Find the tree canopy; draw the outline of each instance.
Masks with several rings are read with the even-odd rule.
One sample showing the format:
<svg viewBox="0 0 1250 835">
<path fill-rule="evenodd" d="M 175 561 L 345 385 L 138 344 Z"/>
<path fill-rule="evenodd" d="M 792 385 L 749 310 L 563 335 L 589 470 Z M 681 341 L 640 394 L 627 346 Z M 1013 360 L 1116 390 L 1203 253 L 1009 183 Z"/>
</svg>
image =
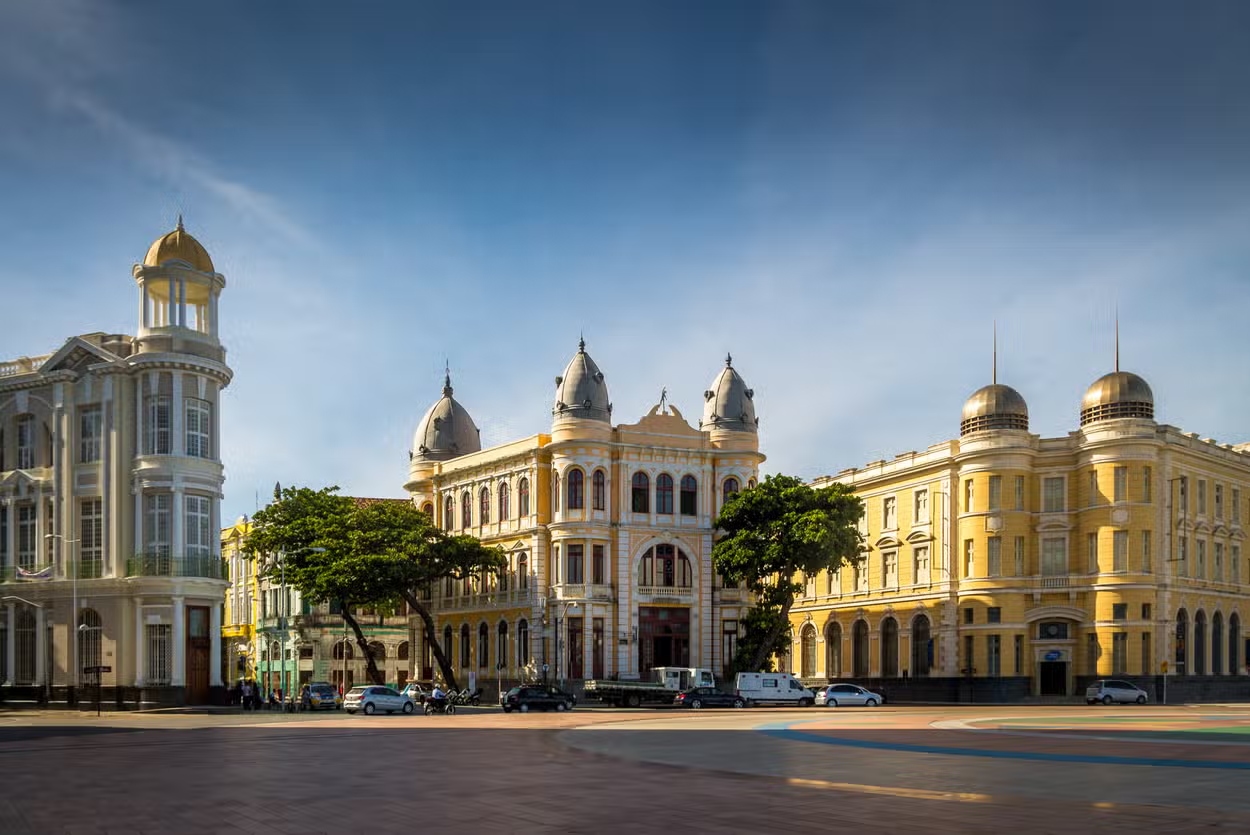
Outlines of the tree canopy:
<svg viewBox="0 0 1250 835">
<path fill-rule="evenodd" d="M 804 577 L 857 561 L 862 539 L 857 526 L 863 512 L 863 502 L 841 482 L 817 489 L 792 476 L 771 475 L 754 487 L 733 495 L 726 502 L 714 525 L 720 530 L 712 554 L 715 569 L 727 580 L 742 583 L 756 595 L 756 605 L 746 619 L 746 628 L 735 663 L 739 670 L 765 670 L 770 657 L 789 649 L 789 612 L 797 595 L 802 592 Z"/>
<path fill-rule="evenodd" d="M 423 619 L 425 635 L 449 687 L 457 687 L 453 667 L 436 639 L 432 615 L 422 600 L 421 590 L 435 587 L 440 581 L 499 572 L 505 564 L 502 552 L 468 536 L 453 536 L 437 529 L 427 515 L 405 500 L 363 502 L 337 494 L 337 486 L 316 490 L 300 487 L 279 490 L 273 503 L 255 514 L 245 548 L 255 558 L 264 558 L 264 574 L 276 577 L 285 563 L 285 578 L 311 603 L 337 602 L 366 660 L 369 676 L 374 683 L 383 684 L 365 636 L 354 614 L 353 607 L 395 605 L 402 599 Z"/>
</svg>

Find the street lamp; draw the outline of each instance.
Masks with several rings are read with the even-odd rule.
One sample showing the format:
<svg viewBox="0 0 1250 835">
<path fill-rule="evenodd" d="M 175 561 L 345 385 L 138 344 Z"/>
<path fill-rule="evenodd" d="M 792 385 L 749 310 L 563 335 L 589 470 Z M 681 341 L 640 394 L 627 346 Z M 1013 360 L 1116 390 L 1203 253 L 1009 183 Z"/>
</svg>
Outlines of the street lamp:
<svg viewBox="0 0 1250 835">
<path fill-rule="evenodd" d="M 70 682 L 72 687 L 76 689 L 79 683 L 79 674 L 78 639 L 76 630 L 71 637 L 72 651 L 71 661 L 72 669 Z M 70 569 L 72 585 L 72 614 L 69 620 L 71 631 L 78 620 L 77 585 L 77 565 Z M 70 539 L 60 534 L 45 534 L 45 539 L 59 539 L 64 546 L 81 543 L 81 539 Z M 67 567 L 71 564 L 67 555 L 66 559 Z"/>
<path fill-rule="evenodd" d="M 284 706 L 293 705 L 288 687 L 287 668 L 287 657 L 288 646 L 291 641 L 292 630 L 289 629 L 290 611 L 290 599 L 285 580 L 285 562 L 288 555 L 285 551 L 279 550 L 277 560 L 280 573 L 280 583 L 282 598 L 282 614 L 279 619 L 278 631 L 281 635 L 280 680 Z M 318 546 L 305 546 L 290 552 L 291 556 L 305 553 L 324 553 L 328 549 Z"/>
<path fill-rule="evenodd" d="M 558 670 L 560 686 L 564 687 L 566 664 L 564 649 L 566 643 L 564 634 L 561 630 L 561 621 L 565 622 L 567 628 L 567 620 L 566 616 L 569 609 L 578 609 L 580 604 L 576 601 L 571 601 L 563 604 L 556 620 L 556 637 Z"/>
</svg>

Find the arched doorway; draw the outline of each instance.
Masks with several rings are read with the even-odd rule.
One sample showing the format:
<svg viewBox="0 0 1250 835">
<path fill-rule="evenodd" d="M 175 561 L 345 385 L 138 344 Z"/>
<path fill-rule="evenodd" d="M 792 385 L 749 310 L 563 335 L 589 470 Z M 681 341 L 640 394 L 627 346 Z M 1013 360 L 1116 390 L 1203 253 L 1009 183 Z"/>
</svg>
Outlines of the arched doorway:
<svg viewBox="0 0 1250 835">
<path fill-rule="evenodd" d="M 826 676 L 831 679 L 842 676 L 842 628 L 837 622 L 830 622 L 825 629 L 826 653 Z"/>
<path fill-rule="evenodd" d="M 1213 614 L 1211 624 L 1211 674 L 1216 675 L 1223 675 L 1223 665 L 1224 653 L 1221 651 L 1224 645 L 1223 620 L 1221 613 L 1217 611 Z"/>
<path fill-rule="evenodd" d="M 1193 655 L 1192 675 L 1205 675 L 1207 671 L 1207 661 L 1206 657 L 1207 639 L 1206 629 L 1207 625 L 1207 618 L 1205 612 L 1201 609 L 1195 612 L 1193 630 Z"/>
<path fill-rule="evenodd" d="M 897 621 L 892 617 L 887 617 L 881 624 L 881 653 L 882 663 L 881 676 L 889 678 L 897 677 L 899 673 L 898 667 L 899 653 L 899 631 Z"/>
<path fill-rule="evenodd" d="M 800 679 L 810 679 L 815 676 L 816 660 L 816 631 L 813 625 L 809 623 L 802 628 L 800 638 L 801 646 L 800 669 Z"/>
<path fill-rule="evenodd" d="M 858 678 L 866 677 L 869 673 L 869 640 L 867 623 L 862 619 L 856 621 L 853 628 L 853 657 L 852 661 L 853 667 L 853 675 Z"/>
<path fill-rule="evenodd" d="M 84 669 L 101 666 L 102 648 L 102 621 L 100 615 L 93 609 L 87 608 L 80 611 L 79 617 L 78 642 L 78 672 L 81 682 L 85 684 L 89 682 L 94 684 L 99 673 L 83 674 Z"/>
<path fill-rule="evenodd" d="M 1229 616 L 1228 657 L 1228 663 L 1229 673 L 1235 675 L 1241 674 L 1242 663 L 1239 656 L 1241 641 L 1239 615 L 1234 612 Z"/>
<path fill-rule="evenodd" d="M 16 618 L 14 656 L 15 684 L 31 684 L 42 683 L 35 681 L 37 644 L 36 635 L 36 618 L 28 607 L 23 606 L 18 610 Z"/>
<path fill-rule="evenodd" d="M 928 677 L 933 663 L 933 646 L 930 619 L 925 615 L 921 614 L 914 619 L 912 624 L 911 661 L 911 676 Z"/>
<path fill-rule="evenodd" d="M 1186 609 L 1182 608 L 1177 611 L 1174 641 L 1174 652 L 1173 667 L 1176 675 L 1185 675 L 1189 673 L 1186 665 L 1188 653 L 1186 644 L 1188 632 L 1188 614 Z"/>
</svg>

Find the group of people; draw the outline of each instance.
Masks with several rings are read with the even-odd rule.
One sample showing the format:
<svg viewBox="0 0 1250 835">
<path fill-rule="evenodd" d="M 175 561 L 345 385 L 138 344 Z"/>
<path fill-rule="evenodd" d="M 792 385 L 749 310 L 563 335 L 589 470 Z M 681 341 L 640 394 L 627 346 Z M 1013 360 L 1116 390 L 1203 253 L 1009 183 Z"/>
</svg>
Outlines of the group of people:
<svg viewBox="0 0 1250 835">
<path fill-rule="evenodd" d="M 266 695 L 256 681 L 252 679 L 245 679 L 238 682 L 232 691 L 232 703 L 241 705 L 244 710 L 259 710 L 265 707 L 272 709 L 279 707 L 284 703 L 283 692 L 280 688 L 270 691 Z"/>
</svg>

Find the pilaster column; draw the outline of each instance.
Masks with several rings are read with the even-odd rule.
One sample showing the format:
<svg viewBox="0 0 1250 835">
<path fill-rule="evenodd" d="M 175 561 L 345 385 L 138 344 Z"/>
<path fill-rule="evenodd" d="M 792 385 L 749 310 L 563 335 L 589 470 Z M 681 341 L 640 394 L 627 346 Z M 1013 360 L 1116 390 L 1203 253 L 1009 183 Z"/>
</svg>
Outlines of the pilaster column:
<svg viewBox="0 0 1250 835">
<path fill-rule="evenodd" d="M 16 565 L 16 533 L 15 506 L 15 500 L 11 497 L 6 503 L 3 511 L 6 516 L 6 524 L 5 528 L 7 532 L 6 539 L 7 539 L 5 552 L 8 556 L 8 562 L 10 567 Z"/>
<path fill-rule="evenodd" d="M 185 646 L 186 642 L 185 627 L 185 610 L 184 597 L 175 595 L 172 599 L 173 619 L 172 639 L 173 643 L 172 651 L 172 667 L 170 681 L 171 686 L 185 686 Z"/>
<path fill-rule="evenodd" d="M 210 672 L 210 686 L 223 686 L 221 675 L 221 659 L 222 649 L 221 636 L 222 614 L 222 602 L 218 601 L 210 607 L 210 656 L 209 660 Z"/>
<path fill-rule="evenodd" d="M 134 687 L 144 687 L 146 680 L 146 665 L 144 635 L 145 634 L 142 597 L 135 596 L 133 600 L 134 622 Z"/>
<path fill-rule="evenodd" d="M 184 426 L 185 420 L 185 411 L 183 393 L 184 374 L 180 371 L 174 371 L 172 375 L 172 384 L 170 401 L 171 415 L 171 440 L 170 451 L 172 455 L 181 456 L 186 455 Z"/>
<path fill-rule="evenodd" d="M 7 626 L 6 633 L 6 668 L 4 672 L 4 681 L 12 684 L 15 680 L 15 656 L 16 608 L 15 603 L 9 601 L 6 605 Z"/>
<path fill-rule="evenodd" d="M 185 547 L 185 536 L 184 529 L 185 523 L 184 490 L 177 476 L 175 476 L 171 507 L 171 529 L 169 547 L 170 553 L 175 560 L 186 558 Z"/>
<path fill-rule="evenodd" d="M 35 607 L 36 635 L 35 647 L 36 651 L 35 666 L 35 683 L 40 686 L 50 682 L 47 677 L 46 661 L 47 657 L 47 632 L 45 626 L 45 615 L 43 607 Z"/>
</svg>

